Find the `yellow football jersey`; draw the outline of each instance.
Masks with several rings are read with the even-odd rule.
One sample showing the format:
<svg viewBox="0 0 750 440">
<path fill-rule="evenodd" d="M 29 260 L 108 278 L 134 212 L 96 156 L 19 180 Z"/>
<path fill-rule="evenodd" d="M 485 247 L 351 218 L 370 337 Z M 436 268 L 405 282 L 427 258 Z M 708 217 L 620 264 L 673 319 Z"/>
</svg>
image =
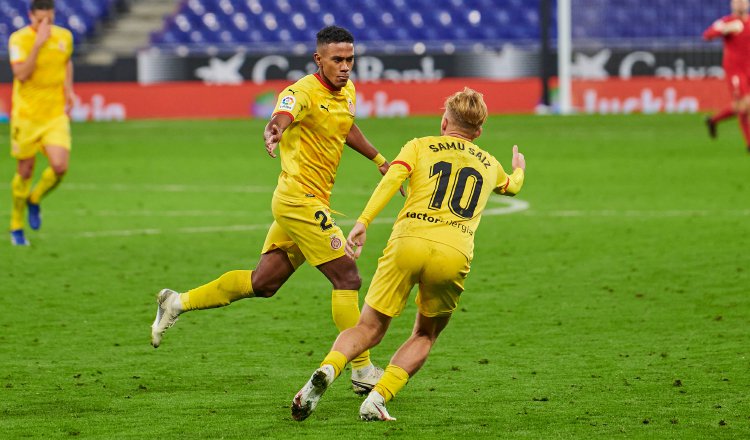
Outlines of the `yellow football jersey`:
<svg viewBox="0 0 750 440">
<path fill-rule="evenodd" d="M 351 81 L 339 91 L 331 90 L 316 73 L 304 77 L 281 92 L 278 99 L 274 114 L 283 113 L 289 115 L 293 121 L 283 134 L 279 145 L 281 156 L 282 170 L 276 191 L 278 196 L 296 198 L 315 196 L 329 205 L 331 191 L 343 150 L 343 146 L 354 120 L 356 98 L 355 89 Z"/>
<path fill-rule="evenodd" d="M 394 225 L 391 238 L 410 236 L 424 238 L 454 247 L 466 255 L 470 260 L 473 256 L 474 235 L 491 192 L 514 195 L 521 189 L 524 179 L 524 171 L 518 167 L 510 176 L 506 174 L 502 166 L 493 156 L 467 140 L 449 136 L 432 136 L 414 139 L 405 145 L 376 189 L 358 221 L 368 225 L 395 193 L 405 179 L 409 178 L 408 195 L 403 208 L 400 212 Z"/>
<path fill-rule="evenodd" d="M 25 81 L 14 80 L 12 102 L 12 118 L 43 120 L 59 116 L 65 113 L 64 83 L 67 75 L 67 64 L 73 52 L 73 36 L 69 30 L 56 26 L 52 26 L 50 36 L 39 51 L 35 69 L 30 78 Z M 25 61 L 32 49 L 37 33 L 29 25 L 11 34 L 9 41 L 10 62 L 13 64 Z"/>
</svg>

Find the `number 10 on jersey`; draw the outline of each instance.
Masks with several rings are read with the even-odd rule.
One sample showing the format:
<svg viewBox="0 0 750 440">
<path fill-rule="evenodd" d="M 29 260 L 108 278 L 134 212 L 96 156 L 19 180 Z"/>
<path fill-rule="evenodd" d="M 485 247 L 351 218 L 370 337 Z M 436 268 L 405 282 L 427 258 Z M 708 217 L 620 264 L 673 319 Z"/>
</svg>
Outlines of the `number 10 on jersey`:
<svg viewBox="0 0 750 440">
<path fill-rule="evenodd" d="M 450 181 L 453 179 L 449 203 L 448 207 L 452 213 L 462 218 L 468 219 L 473 217 L 475 212 L 482 189 L 483 178 L 480 172 L 473 168 L 469 167 L 463 167 L 458 169 L 454 178 L 453 170 L 453 164 L 449 162 L 439 161 L 431 166 L 430 178 L 437 176 L 436 181 L 436 185 L 429 204 L 429 209 L 436 210 L 441 209 L 444 202 Z M 462 206 L 461 202 L 467 189 L 470 191 L 466 205 Z"/>
</svg>

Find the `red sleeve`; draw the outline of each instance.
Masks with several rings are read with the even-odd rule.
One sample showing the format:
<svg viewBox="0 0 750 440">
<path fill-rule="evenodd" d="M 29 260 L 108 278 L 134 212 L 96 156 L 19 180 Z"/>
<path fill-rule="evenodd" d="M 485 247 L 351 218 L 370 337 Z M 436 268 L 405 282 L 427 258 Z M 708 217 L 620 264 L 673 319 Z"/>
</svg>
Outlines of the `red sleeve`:
<svg viewBox="0 0 750 440">
<path fill-rule="evenodd" d="M 272 117 L 278 114 L 282 114 L 288 116 L 291 120 L 291 122 L 294 122 L 295 118 L 293 114 L 287 111 L 277 111 L 272 114 Z"/>
<path fill-rule="evenodd" d="M 723 36 L 724 35 L 715 29 L 714 30 L 713 24 L 703 32 L 703 39 L 706 40 L 711 40 L 715 38 Z"/>
<path fill-rule="evenodd" d="M 722 17 L 711 24 L 703 33 L 703 39 L 707 40 L 711 40 L 719 37 L 723 37 L 725 35 L 715 29 L 714 26 L 717 22 L 727 22 L 726 17 Z"/>
</svg>

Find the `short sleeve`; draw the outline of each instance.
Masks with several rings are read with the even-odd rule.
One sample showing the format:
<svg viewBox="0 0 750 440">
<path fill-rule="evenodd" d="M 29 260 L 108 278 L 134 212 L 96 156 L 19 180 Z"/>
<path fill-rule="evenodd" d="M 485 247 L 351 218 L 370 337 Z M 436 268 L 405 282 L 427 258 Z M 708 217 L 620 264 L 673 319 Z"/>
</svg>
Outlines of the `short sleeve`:
<svg viewBox="0 0 750 440">
<path fill-rule="evenodd" d="M 309 96 L 304 92 L 293 87 L 287 88 L 280 93 L 273 114 L 285 114 L 291 117 L 292 121 L 303 119 L 310 107 L 310 101 Z"/>
<path fill-rule="evenodd" d="M 28 56 L 28 50 L 24 47 L 18 34 L 12 34 L 9 40 L 9 56 L 11 64 L 19 63 L 25 61 Z"/>
</svg>

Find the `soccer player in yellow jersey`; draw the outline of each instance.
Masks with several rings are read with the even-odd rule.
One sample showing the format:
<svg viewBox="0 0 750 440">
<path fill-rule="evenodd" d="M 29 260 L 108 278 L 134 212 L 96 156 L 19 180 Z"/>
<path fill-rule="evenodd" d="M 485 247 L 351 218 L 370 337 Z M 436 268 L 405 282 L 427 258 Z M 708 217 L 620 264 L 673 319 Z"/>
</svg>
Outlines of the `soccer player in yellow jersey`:
<svg viewBox="0 0 750 440">
<path fill-rule="evenodd" d="M 11 242 L 15 245 L 28 245 L 29 241 L 24 234 L 24 215 L 28 206 L 29 226 L 35 230 L 41 227 L 40 203 L 43 197 L 58 185 L 68 168 L 71 140 L 69 119 L 65 108 L 73 102 L 73 68 L 71 57 L 73 50 L 73 39 L 70 31 L 52 24 L 54 20 L 54 0 L 31 0 L 29 14 L 31 24 L 11 34 L 9 41 L 10 60 L 14 77 L 12 100 L 11 125 L 11 154 L 17 161 L 17 171 L 12 180 L 12 207 L 10 225 Z M 31 190 L 31 182 L 36 156 L 40 152 L 45 154 L 49 163 L 35 187 Z"/>
<path fill-rule="evenodd" d="M 441 135 L 414 139 L 406 144 L 375 191 L 348 237 L 347 252 L 354 257 L 358 257 L 365 242 L 367 227 L 388 202 L 405 179 L 410 179 L 407 199 L 395 222 L 392 233 L 371 283 L 360 320 L 356 326 L 341 333 L 319 368 L 292 401 L 292 417 L 301 421 L 309 416 L 328 387 L 352 358 L 379 343 L 393 318 L 401 313 L 413 286 L 418 283 L 419 289 L 416 299 L 418 310 L 412 335 L 396 352 L 382 377 L 359 408 L 362 420 L 396 420 L 388 414 L 385 405 L 423 365 L 433 344 L 456 308 L 473 257 L 474 237 L 490 193 L 516 195 L 524 182 L 525 160 L 514 145 L 512 159 L 513 173 L 509 176 L 492 155 L 472 142 L 480 135 L 487 116 L 487 108 L 480 93 L 466 88 L 447 99 L 441 125 Z"/>
<path fill-rule="evenodd" d="M 284 90 L 279 96 L 276 109 L 264 131 L 265 146 L 269 155 L 275 158 L 277 146 L 281 153 L 281 172 L 272 202 L 274 221 L 268 232 L 257 267 L 253 270 L 237 270 L 228 272 L 206 285 L 181 293 L 166 289 L 159 292 L 157 315 L 152 327 L 152 346 L 158 347 L 166 329 L 172 325 L 180 314 L 187 311 L 225 306 L 241 298 L 273 296 L 305 260 L 317 268 L 333 283 L 332 308 L 333 320 L 340 331 L 354 326 L 359 318 L 358 291 L 362 283 L 355 262 L 345 252 L 345 237 L 331 215 L 329 200 L 344 144 L 375 162 L 383 175 L 390 165 L 370 143 L 354 123 L 356 99 L 355 89 L 349 78 L 354 58 L 353 37 L 347 30 L 334 26 L 323 28 L 317 35 L 317 48 L 314 59 L 319 67 L 317 73 L 304 77 Z M 383 371 L 371 364 L 368 352 L 364 351 L 352 361 L 352 382 L 355 393 L 368 393 Z"/>
</svg>

